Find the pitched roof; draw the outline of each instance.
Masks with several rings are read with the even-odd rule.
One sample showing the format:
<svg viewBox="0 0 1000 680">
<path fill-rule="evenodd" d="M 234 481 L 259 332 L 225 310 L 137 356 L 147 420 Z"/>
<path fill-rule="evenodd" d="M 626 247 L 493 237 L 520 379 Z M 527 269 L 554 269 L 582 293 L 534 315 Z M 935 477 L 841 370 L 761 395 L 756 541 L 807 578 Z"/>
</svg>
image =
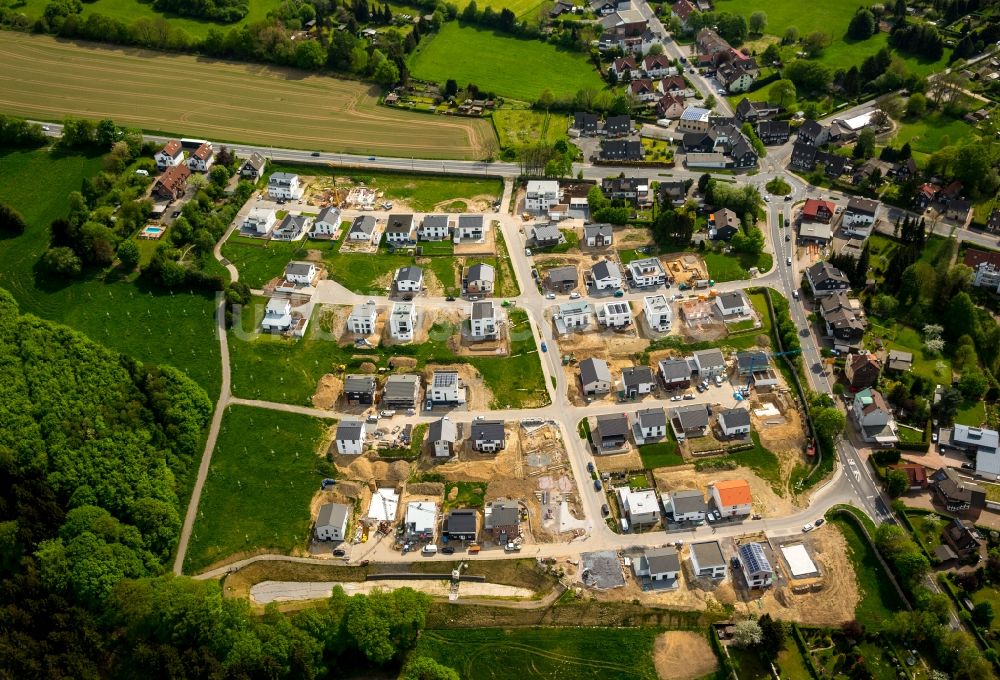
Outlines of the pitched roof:
<svg viewBox="0 0 1000 680">
<path fill-rule="evenodd" d="M 736 427 L 745 427 L 751 424 L 749 411 L 743 408 L 732 408 L 719 411 L 719 417 L 724 423 L 727 428 Z"/>
<path fill-rule="evenodd" d="M 336 441 L 355 441 L 363 438 L 364 423 L 360 421 L 342 421 L 338 426 L 336 433 Z"/>
<path fill-rule="evenodd" d="M 580 370 L 581 380 L 584 385 L 597 381 L 610 382 L 611 378 L 610 370 L 606 361 L 598 358 L 587 358 L 580 362 Z"/>
<path fill-rule="evenodd" d="M 398 269 L 396 276 L 396 281 L 405 281 L 418 282 L 422 280 L 423 276 L 421 267 L 413 265 L 408 265 Z"/>
<path fill-rule="evenodd" d="M 740 291 L 733 291 L 729 292 L 724 292 L 718 296 L 723 308 L 730 309 L 746 306 L 746 299 Z"/>
<path fill-rule="evenodd" d="M 656 383 L 651 370 L 648 366 L 633 366 L 622 369 L 622 379 L 623 383 L 626 388 L 643 384 L 652 383 Z"/>
<path fill-rule="evenodd" d="M 725 359 L 721 351 L 715 347 L 710 349 L 695 351 L 693 355 L 701 367 L 719 367 L 725 365 Z"/>
<path fill-rule="evenodd" d="M 672 417 L 677 418 L 683 431 L 702 429 L 708 426 L 709 412 L 705 404 L 692 404 L 677 407 L 672 410 Z"/>
<path fill-rule="evenodd" d="M 657 574 L 680 571 L 680 563 L 679 556 L 676 549 L 668 546 L 660 548 L 648 549 L 643 553 L 650 572 Z"/>
<path fill-rule="evenodd" d="M 409 234 L 413 227 L 414 216 L 411 214 L 394 214 L 387 217 L 387 224 L 386 233 Z"/>
<path fill-rule="evenodd" d="M 615 263 L 607 260 L 602 260 L 592 267 L 592 274 L 595 280 L 614 279 L 620 279 L 621 275 L 620 271 Z"/>
<path fill-rule="evenodd" d="M 495 501 L 490 506 L 490 512 L 486 513 L 486 520 L 485 525 L 487 529 L 498 527 L 507 527 L 519 525 L 520 516 L 520 512 L 518 504 L 512 501 Z"/>
<path fill-rule="evenodd" d="M 449 215 L 445 214 L 434 214 L 432 215 L 426 215 L 421 223 L 424 228 L 448 228 L 449 224 Z"/>
<path fill-rule="evenodd" d="M 684 360 L 669 359 L 660 361 L 660 369 L 665 381 L 669 382 L 682 379 L 689 379 L 691 376 L 691 369 L 689 364 Z"/>
<path fill-rule="evenodd" d="M 477 528 L 477 511 L 473 509 L 454 509 L 449 514 L 446 520 L 447 531 L 450 533 L 466 534 L 475 533 Z"/>
<path fill-rule="evenodd" d="M 457 428 L 454 422 L 445 417 L 431 423 L 428 428 L 428 440 L 432 442 L 444 441 L 454 443 L 457 438 Z"/>
<path fill-rule="evenodd" d="M 181 152 L 182 148 L 180 141 L 176 140 L 170 140 L 161 148 L 161 153 L 165 154 L 171 157 L 176 157 Z"/>
<path fill-rule="evenodd" d="M 664 408 L 658 407 L 654 408 L 642 409 L 636 412 L 636 418 L 642 428 L 661 427 L 665 427 L 667 422 Z"/>
<path fill-rule="evenodd" d="M 331 206 L 323 208 L 315 220 L 317 222 L 331 222 L 338 226 L 339 226 L 341 213 L 340 209 L 336 207 Z"/>
<path fill-rule="evenodd" d="M 627 417 L 623 414 L 610 414 L 606 415 L 597 416 L 596 421 L 596 428 L 602 438 L 619 436 L 626 437 L 628 432 L 628 422 Z"/>
<path fill-rule="evenodd" d="M 353 233 L 364 233 L 369 235 L 373 233 L 376 226 L 376 220 L 373 216 L 367 215 L 359 215 L 353 220 L 350 232 Z"/>
<path fill-rule="evenodd" d="M 674 491 L 670 495 L 670 499 L 674 514 L 684 514 L 694 512 L 705 512 L 707 509 L 707 503 L 701 491 L 690 489 L 682 489 Z"/>
<path fill-rule="evenodd" d="M 467 277 L 469 281 L 495 281 L 495 271 L 492 265 L 485 263 L 478 263 L 471 266 L 468 271 Z"/>
<path fill-rule="evenodd" d="M 206 161 L 213 156 L 213 149 L 211 143 L 207 142 L 202 144 L 194 151 L 192 155 L 199 160 Z"/>
<path fill-rule="evenodd" d="M 612 224 L 598 223 L 596 224 L 588 224 L 584 226 L 584 232 L 585 238 L 596 237 L 596 236 L 609 237 L 613 235 L 613 229 Z"/>
<path fill-rule="evenodd" d="M 549 280 L 553 283 L 576 283 L 577 279 L 577 271 L 576 266 L 563 266 L 550 269 L 547 273 Z"/>
<path fill-rule="evenodd" d="M 736 479 L 732 480 L 719 481 L 713 484 L 720 502 L 726 506 L 744 505 L 752 503 L 752 494 L 750 484 L 745 480 Z"/>
<path fill-rule="evenodd" d="M 483 214 L 461 214 L 458 219 L 458 225 L 460 229 L 479 229 L 483 228 L 485 219 Z"/>
<path fill-rule="evenodd" d="M 850 197 L 845 212 L 874 216 L 879 206 L 879 202 L 874 200 L 857 197 Z"/>
<path fill-rule="evenodd" d="M 740 562 L 748 573 L 753 574 L 761 573 L 770 574 L 774 572 L 765 554 L 762 545 L 756 542 L 749 542 L 740 546 L 738 552 L 740 558 Z"/>
<path fill-rule="evenodd" d="M 336 503 L 328 503 L 320 506 L 315 523 L 317 527 L 328 526 L 342 527 L 350 513 L 350 507 L 344 504 Z"/>
<path fill-rule="evenodd" d="M 308 275 L 315 267 L 315 265 L 309 262 L 293 261 L 287 264 L 285 268 L 285 276 L 293 275 L 294 276 L 301 276 Z"/>
</svg>

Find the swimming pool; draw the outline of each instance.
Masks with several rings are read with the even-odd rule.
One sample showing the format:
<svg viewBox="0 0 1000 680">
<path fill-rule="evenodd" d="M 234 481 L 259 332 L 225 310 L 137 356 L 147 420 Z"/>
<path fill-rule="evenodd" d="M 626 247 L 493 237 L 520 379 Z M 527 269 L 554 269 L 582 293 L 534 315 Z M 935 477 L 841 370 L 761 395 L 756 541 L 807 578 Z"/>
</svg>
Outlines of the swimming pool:
<svg viewBox="0 0 1000 680">
<path fill-rule="evenodd" d="M 166 229 L 160 226 L 150 225 L 143 228 L 137 237 L 141 239 L 153 240 L 160 239 Z"/>
</svg>

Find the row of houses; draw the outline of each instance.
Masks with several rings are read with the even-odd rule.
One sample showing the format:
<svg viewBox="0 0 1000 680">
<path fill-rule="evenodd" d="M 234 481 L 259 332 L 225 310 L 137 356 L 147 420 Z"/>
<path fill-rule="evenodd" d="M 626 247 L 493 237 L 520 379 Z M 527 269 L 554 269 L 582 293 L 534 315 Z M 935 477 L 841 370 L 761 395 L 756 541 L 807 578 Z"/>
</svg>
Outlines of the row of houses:
<svg viewBox="0 0 1000 680">
<path fill-rule="evenodd" d="M 215 155 L 212 144 L 206 141 L 200 144 L 186 159 L 182 143 L 178 140 L 169 140 L 154 156 L 158 171 L 165 171 L 172 167 L 178 167 L 185 164 L 190 172 L 208 172 L 214 163 Z"/>
<path fill-rule="evenodd" d="M 680 489 L 658 495 L 654 489 L 636 489 L 626 486 L 616 488 L 614 493 L 622 513 L 632 527 L 653 526 L 663 517 L 674 523 L 695 523 L 747 517 L 752 513 L 752 494 L 749 482 L 739 479 L 714 482 L 708 486 L 708 498 L 700 491 L 693 489 Z"/>
<path fill-rule="evenodd" d="M 686 153 L 686 164 L 691 167 L 745 169 L 756 166 L 758 157 L 751 143 L 738 127 L 737 119 L 713 116 L 709 109 L 693 106 L 683 109 L 678 121 L 677 130 L 683 134 L 681 145 Z"/>
<path fill-rule="evenodd" d="M 636 577 L 655 589 L 671 589 L 677 587 L 681 572 L 680 555 L 674 546 L 648 548 L 632 561 L 632 570 Z M 732 560 L 733 566 L 739 569 L 749 588 L 766 588 L 772 585 L 774 580 L 774 569 L 769 562 L 762 544 L 755 542 L 748 542 L 739 546 Z M 726 579 L 728 573 L 728 565 L 717 540 L 692 544 L 690 548 L 691 569 L 696 578 Z"/>
</svg>

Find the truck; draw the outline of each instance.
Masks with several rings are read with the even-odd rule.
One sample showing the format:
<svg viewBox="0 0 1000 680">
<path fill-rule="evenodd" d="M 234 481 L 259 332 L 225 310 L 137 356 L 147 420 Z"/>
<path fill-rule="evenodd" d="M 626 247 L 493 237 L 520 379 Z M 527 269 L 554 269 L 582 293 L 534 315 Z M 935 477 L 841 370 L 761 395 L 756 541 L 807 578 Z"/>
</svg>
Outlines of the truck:
<svg viewBox="0 0 1000 680">
<path fill-rule="evenodd" d="M 481 548 L 477 543 L 473 543 L 468 546 L 468 554 L 479 554 Z"/>
<path fill-rule="evenodd" d="M 707 288 L 714 284 L 714 281 L 707 279 L 699 279 L 694 282 L 694 287 L 698 289 L 702 289 Z"/>
<path fill-rule="evenodd" d="M 433 544 L 427 544 L 422 548 L 421 553 L 426 556 L 432 556 L 437 554 L 438 550 L 437 546 Z"/>
</svg>

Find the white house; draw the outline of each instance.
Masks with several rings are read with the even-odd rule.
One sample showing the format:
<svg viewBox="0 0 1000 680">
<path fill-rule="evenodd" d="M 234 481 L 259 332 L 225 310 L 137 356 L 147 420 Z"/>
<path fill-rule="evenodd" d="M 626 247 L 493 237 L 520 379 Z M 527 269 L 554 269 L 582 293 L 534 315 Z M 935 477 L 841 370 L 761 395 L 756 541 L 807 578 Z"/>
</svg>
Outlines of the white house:
<svg viewBox="0 0 1000 680">
<path fill-rule="evenodd" d="M 723 517 L 743 516 L 750 515 L 752 511 L 752 494 L 750 484 L 745 480 L 736 480 L 717 481 L 709 486 L 709 492 L 716 508 Z"/>
<path fill-rule="evenodd" d="M 475 263 L 467 270 L 465 282 L 465 289 L 468 294 L 484 294 L 488 295 L 493 293 L 495 282 L 495 270 L 492 265 L 485 263 Z"/>
<path fill-rule="evenodd" d="M 558 312 L 554 318 L 555 325 L 560 334 L 564 334 L 573 330 L 585 329 L 592 324 L 595 311 L 593 306 L 588 302 L 581 300 L 562 304 L 558 306 Z"/>
<path fill-rule="evenodd" d="M 442 404 L 451 405 L 460 405 L 466 403 L 466 387 L 456 371 L 434 371 L 426 398 L 436 405 Z"/>
<path fill-rule="evenodd" d="M 553 180 L 530 180 L 527 184 L 527 188 L 525 200 L 525 210 L 538 213 L 545 212 L 552 206 L 560 203 L 560 191 L 558 182 Z"/>
<path fill-rule="evenodd" d="M 604 325 L 613 328 L 622 328 L 631 324 L 633 319 L 631 308 L 628 302 L 620 301 L 606 303 L 601 307 L 598 313 L 598 320 Z"/>
<path fill-rule="evenodd" d="M 341 213 L 339 209 L 335 207 L 327 207 L 322 209 L 317 218 L 314 220 L 312 232 L 311 232 L 314 237 L 318 236 L 331 237 L 339 230 L 341 219 Z"/>
<path fill-rule="evenodd" d="M 303 196 L 304 189 L 300 184 L 298 175 L 290 173 L 276 172 L 271 175 L 268 180 L 268 195 L 273 200 L 298 200 Z"/>
<path fill-rule="evenodd" d="M 664 267 L 658 258 L 651 257 L 632 261 L 627 265 L 628 273 L 633 285 L 637 287 L 648 287 L 662 285 L 666 280 L 666 273 Z"/>
<path fill-rule="evenodd" d="M 408 503 L 404 517 L 404 529 L 406 538 L 410 540 L 427 541 L 432 541 L 436 533 L 438 515 L 436 503 L 428 501 L 413 501 Z"/>
<path fill-rule="evenodd" d="M 751 429 L 751 423 L 749 413 L 745 408 L 732 408 L 719 411 L 718 416 L 718 420 L 721 431 L 727 437 L 743 436 L 749 434 Z"/>
<path fill-rule="evenodd" d="M 655 441 L 661 439 L 666 436 L 667 421 L 665 411 L 661 406 L 656 408 L 642 409 L 636 412 L 633 427 L 633 434 L 637 445 L 641 445 L 649 441 Z"/>
<path fill-rule="evenodd" d="M 396 287 L 399 292 L 420 292 L 423 285 L 423 276 L 421 267 L 413 265 L 409 265 L 400 268 L 396 271 L 394 280 Z"/>
<path fill-rule="evenodd" d="M 724 356 L 719 349 L 709 349 L 694 352 L 692 359 L 689 363 L 693 362 L 694 369 L 700 378 L 710 378 L 715 376 L 724 374 L 727 368 Z"/>
<path fill-rule="evenodd" d="M 484 240 L 487 228 L 484 215 L 480 214 L 463 214 L 459 216 L 457 226 L 454 233 L 454 242 L 458 243 L 462 241 L 474 241 L 478 242 Z"/>
<path fill-rule="evenodd" d="M 393 339 L 406 342 L 413 341 L 416 318 L 414 304 L 407 302 L 396 302 L 393 306 L 389 319 L 390 327 L 390 335 Z"/>
<path fill-rule="evenodd" d="M 415 243 L 414 218 L 412 214 L 392 214 L 387 219 L 387 225 L 385 231 L 385 237 L 387 244 L 397 246 Z"/>
<path fill-rule="evenodd" d="M 745 316 L 749 314 L 749 303 L 747 299 L 741 291 L 733 291 L 731 292 L 724 292 L 716 297 L 716 306 L 723 317 L 728 317 Z"/>
<path fill-rule="evenodd" d="M 309 285 L 315 279 L 317 272 L 316 265 L 310 262 L 298 261 L 291 261 L 285 268 L 284 276 L 286 281 L 290 283 L 295 283 Z"/>
<path fill-rule="evenodd" d="M 360 215 L 355 218 L 348 233 L 348 239 L 354 242 L 373 241 L 377 224 L 375 217 L 368 215 Z"/>
<path fill-rule="evenodd" d="M 315 536 L 319 540 L 344 541 L 346 535 L 350 509 L 348 505 L 337 503 L 323 504 L 319 509 L 315 525 Z"/>
<path fill-rule="evenodd" d="M 579 365 L 582 390 L 585 395 L 602 394 L 606 394 L 610 392 L 611 384 L 611 376 L 609 367 L 606 361 L 602 359 L 590 357 L 581 361 Z"/>
<path fill-rule="evenodd" d="M 155 159 L 158 170 L 163 171 L 171 167 L 179 166 L 184 161 L 184 155 L 181 143 L 177 140 L 171 140 L 166 143 L 162 149 L 155 154 Z"/>
<path fill-rule="evenodd" d="M 848 234 L 860 236 L 865 239 L 871 234 L 880 202 L 874 200 L 856 197 L 851 197 L 842 215 L 842 226 Z"/>
<path fill-rule="evenodd" d="M 210 169 L 214 162 L 214 151 L 211 143 L 205 142 L 196 149 L 188 160 L 188 166 L 190 171 L 195 172 L 206 172 Z"/>
<path fill-rule="evenodd" d="M 659 502 L 655 490 L 651 489 L 632 490 L 628 485 L 616 489 L 622 513 L 629 521 L 632 526 L 650 525 L 656 523 L 660 518 Z"/>
<path fill-rule="evenodd" d="M 433 451 L 434 457 L 439 458 L 452 456 L 457 438 L 457 426 L 446 416 L 439 420 L 432 422 L 428 428 L 428 440 L 431 444 Z"/>
<path fill-rule="evenodd" d="M 473 448 L 478 451 L 492 453 L 504 449 L 506 440 L 505 435 L 504 421 L 491 421 L 481 420 L 479 421 L 474 421 L 471 427 L 471 437 L 473 444 Z"/>
<path fill-rule="evenodd" d="M 359 455 L 363 452 L 366 433 L 365 430 L 365 423 L 362 421 L 342 421 L 339 425 L 336 432 L 336 444 L 339 455 Z"/>
<path fill-rule="evenodd" d="M 276 212 L 271 209 L 257 207 L 252 209 L 245 219 L 243 225 L 244 229 L 255 233 L 258 235 L 265 235 L 269 233 L 276 223 Z"/>
<path fill-rule="evenodd" d="M 727 575 L 727 563 L 724 558 L 718 541 L 707 541 L 690 545 L 690 554 L 693 571 L 696 576 L 717 579 L 724 579 Z"/>
<path fill-rule="evenodd" d="M 365 336 L 373 334 L 375 331 L 377 320 L 377 308 L 375 302 L 370 300 L 368 302 L 356 305 L 353 309 L 347 321 L 347 327 L 349 332 L 359 335 Z"/>
<path fill-rule="evenodd" d="M 660 332 L 670 332 L 672 325 L 672 306 L 669 300 L 663 294 L 652 296 L 645 296 L 643 300 L 643 306 L 646 322 L 652 330 Z"/>
<path fill-rule="evenodd" d="M 470 318 L 470 330 L 471 336 L 475 339 L 486 339 L 495 338 L 498 334 L 498 322 L 495 305 L 489 301 L 481 301 L 472 303 Z"/>
<path fill-rule="evenodd" d="M 621 392 L 626 399 L 635 399 L 642 395 L 651 393 L 656 386 L 656 380 L 651 369 L 647 366 L 642 365 L 627 367 L 622 369 L 622 381 Z"/>
<path fill-rule="evenodd" d="M 768 560 L 760 543 L 749 542 L 740 546 L 737 553 L 738 557 L 738 562 L 743 573 L 749 588 L 762 588 L 770 586 L 773 582 L 774 572 Z"/>
<path fill-rule="evenodd" d="M 621 288 L 622 284 L 622 280 L 621 273 L 616 264 L 608 260 L 602 260 L 594 265 L 591 270 L 594 285 L 597 290 L 614 289 Z"/>
<path fill-rule="evenodd" d="M 867 442 L 887 446 L 898 443 L 899 439 L 896 424 L 891 410 L 881 393 L 871 388 L 867 388 L 857 393 L 854 398 L 851 412 L 863 440 Z"/>
<path fill-rule="evenodd" d="M 707 512 L 707 504 L 701 491 L 690 489 L 682 489 L 671 492 L 669 496 L 670 510 L 675 522 L 700 521 L 704 520 Z"/>
<path fill-rule="evenodd" d="M 239 171 L 241 178 L 249 180 L 254 183 L 260 180 L 264 173 L 266 165 L 266 158 L 255 152 L 241 164 Z"/>
<path fill-rule="evenodd" d="M 675 587 L 680 571 L 680 560 L 676 549 L 671 546 L 657 548 L 648 548 L 637 558 L 633 559 L 632 566 L 634 574 L 638 577 L 644 577 L 652 581 L 671 584 L 667 587 Z"/>
<path fill-rule="evenodd" d="M 426 215 L 423 219 L 418 234 L 419 240 L 438 241 L 449 239 L 450 234 L 450 217 L 446 214 L 437 214 L 433 215 Z"/>
<path fill-rule="evenodd" d="M 588 247 L 603 247 L 613 245 L 613 228 L 611 224 L 602 224 L 588 224 L 584 226 L 584 239 Z"/>
<path fill-rule="evenodd" d="M 950 436 L 943 439 L 942 445 L 951 448 L 963 450 L 968 455 L 974 455 L 976 460 L 976 474 L 985 478 L 995 480 L 1000 478 L 1000 434 L 995 430 L 956 424 L 952 428 Z"/>
<path fill-rule="evenodd" d="M 289 299 L 285 298 L 271 298 L 268 302 L 265 309 L 265 315 L 261 323 L 262 330 L 271 332 L 288 330 L 291 326 L 291 304 Z"/>
</svg>

